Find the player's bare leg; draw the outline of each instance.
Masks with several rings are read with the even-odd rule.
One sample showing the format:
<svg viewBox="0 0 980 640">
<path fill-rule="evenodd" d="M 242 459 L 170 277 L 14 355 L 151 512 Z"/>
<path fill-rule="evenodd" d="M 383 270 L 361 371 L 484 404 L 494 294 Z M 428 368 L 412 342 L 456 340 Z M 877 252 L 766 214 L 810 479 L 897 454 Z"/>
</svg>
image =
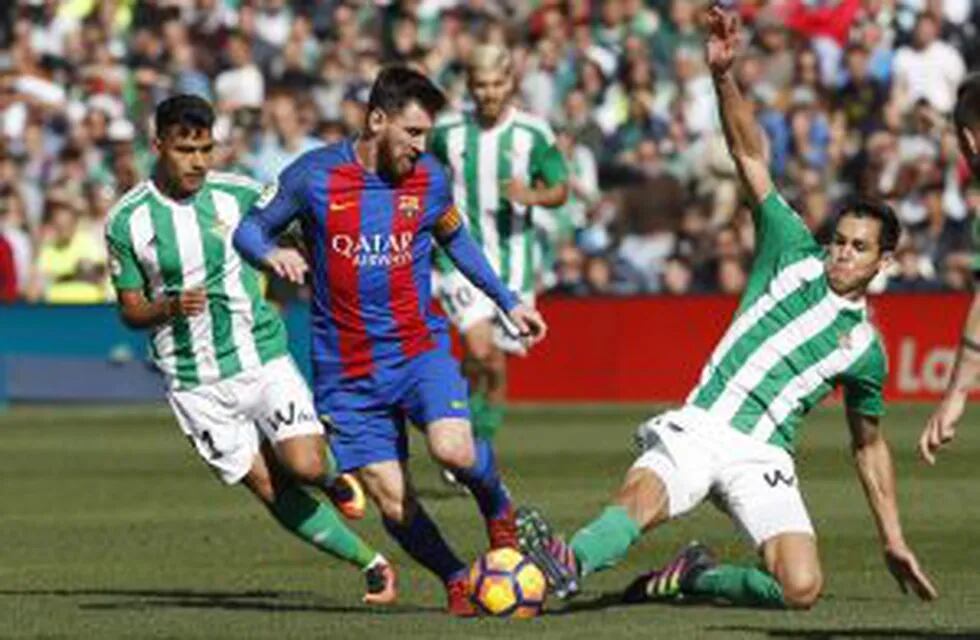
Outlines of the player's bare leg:
<svg viewBox="0 0 980 640">
<path fill-rule="evenodd" d="M 388 604 L 396 600 L 396 577 L 393 569 L 386 559 L 366 544 L 357 534 L 350 530 L 330 507 L 312 498 L 282 464 L 269 444 L 264 442 L 261 452 L 254 457 L 251 467 L 242 482 L 262 502 L 281 525 L 298 537 L 318 548 L 359 567 L 364 573 L 367 585 L 364 601 L 373 604 Z"/>
<path fill-rule="evenodd" d="M 450 614 L 458 616 L 473 616 L 476 612 L 469 600 L 467 568 L 449 546 L 435 524 L 418 501 L 407 468 L 403 462 L 392 460 L 371 464 L 361 468 L 358 474 L 367 492 L 382 513 L 384 526 L 389 533 L 411 557 L 438 576 L 447 588 L 447 608 Z"/>
<path fill-rule="evenodd" d="M 500 478 L 492 447 L 486 439 L 474 438 L 469 421 L 456 418 L 448 418 L 433 422 L 426 428 L 427 440 L 431 454 L 436 461 L 453 472 L 458 481 L 468 488 L 476 501 L 485 520 L 490 548 L 517 547 L 516 523 L 509 495 Z"/>
<path fill-rule="evenodd" d="M 763 543 L 760 552 L 768 572 L 775 578 L 782 590 L 782 595 L 785 606 L 792 608 L 807 609 L 814 605 L 820 597 L 823 581 L 817 546 L 815 537 L 807 533 L 784 533 L 773 537 Z"/>
<path fill-rule="evenodd" d="M 342 514 L 349 519 L 359 519 L 364 517 L 366 504 L 363 490 L 356 478 L 352 475 L 339 473 L 328 446 L 324 438 L 318 435 L 306 435 L 282 440 L 275 445 L 280 462 L 302 483 L 320 488 Z"/>
</svg>

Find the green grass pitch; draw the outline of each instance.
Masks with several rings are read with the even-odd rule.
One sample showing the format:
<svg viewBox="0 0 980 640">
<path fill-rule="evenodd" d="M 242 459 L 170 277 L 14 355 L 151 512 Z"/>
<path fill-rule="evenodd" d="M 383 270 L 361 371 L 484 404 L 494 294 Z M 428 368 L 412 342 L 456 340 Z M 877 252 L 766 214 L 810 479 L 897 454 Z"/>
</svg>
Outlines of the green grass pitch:
<svg viewBox="0 0 980 640">
<path fill-rule="evenodd" d="M 751 561 L 752 555 L 729 523 L 709 506 L 642 539 L 622 566 L 591 578 L 583 595 L 568 606 L 550 601 L 548 615 L 531 621 L 453 620 L 442 614 L 443 594 L 436 580 L 412 564 L 384 535 L 374 510 L 357 528 L 396 562 L 401 573 L 399 605 L 374 612 L 359 604 L 363 580 L 351 569 L 316 553 L 282 532 L 242 489 L 224 489 L 201 464 L 165 409 L 13 408 L 0 418 L 0 638 L 450 638 L 809 638 L 979 638 L 980 630 L 980 436 L 973 408 L 953 449 L 943 453 L 937 468 L 928 468 L 915 459 L 914 444 L 928 407 L 892 406 L 885 424 L 895 453 L 906 536 L 942 592 L 940 601 L 927 605 L 899 592 L 881 562 L 874 528 L 851 464 L 846 430 L 840 408 L 820 409 L 806 423 L 798 463 L 804 490 L 819 535 L 827 582 L 823 600 L 810 613 L 663 605 L 616 606 L 615 593 L 638 571 L 660 563 L 694 536 L 712 545 L 723 557 Z M 566 533 L 592 517 L 615 488 L 631 460 L 629 444 L 633 428 L 653 410 L 635 407 L 547 408 L 514 409 L 499 438 L 500 461 L 517 502 L 539 504 Z M 472 559 L 486 543 L 474 504 L 445 490 L 416 438 L 415 478 L 423 498 L 461 554 Z"/>
</svg>

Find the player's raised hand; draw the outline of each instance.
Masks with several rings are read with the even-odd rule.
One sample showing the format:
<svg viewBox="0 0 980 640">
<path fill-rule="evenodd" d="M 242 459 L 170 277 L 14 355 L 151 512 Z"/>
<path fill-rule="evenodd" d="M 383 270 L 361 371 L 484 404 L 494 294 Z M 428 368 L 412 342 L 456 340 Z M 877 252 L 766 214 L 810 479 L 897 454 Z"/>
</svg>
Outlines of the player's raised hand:
<svg viewBox="0 0 980 640">
<path fill-rule="evenodd" d="M 966 399 L 965 394 L 953 394 L 944 398 L 927 422 L 920 437 L 919 444 L 919 452 L 922 458 L 929 464 L 934 464 L 936 452 L 954 439 L 956 426 L 964 411 Z"/>
<path fill-rule="evenodd" d="M 308 263 L 301 253 L 297 250 L 293 248 L 284 248 L 280 247 L 272 250 L 264 259 L 266 265 L 278 276 L 296 284 L 302 284 L 304 280 L 305 275 L 308 270 Z"/>
<path fill-rule="evenodd" d="M 708 34 L 705 46 L 705 52 L 707 63 L 713 74 L 720 75 L 728 71 L 733 64 L 739 44 L 740 37 L 738 20 L 735 14 L 723 11 L 720 7 L 714 6 L 707 12 L 706 19 Z"/>
<path fill-rule="evenodd" d="M 207 302 L 207 296 L 206 289 L 199 287 L 182 291 L 170 300 L 170 317 L 182 316 L 186 317 L 195 316 L 201 313 L 205 310 Z"/>
<path fill-rule="evenodd" d="M 531 346 L 544 339 L 547 332 L 547 325 L 544 320 L 542 315 L 536 310 L 523 304 L 519 304 L 508 313 L 509 317 L 518 330 L 522 339 L 526 342 L 527 346 Z"/>
<path fill-rule="evenodd" d="M 889 571 L 895 579 L 903 593 L 907 593 L 910 587 L 918 597 L 923 600 L 935 600 L 938 596 L 938 592 L 926 574 L 920 567 L 916 558 L 912 551 L 905 545 L 890 546 L 885 549 L 885 560 Z"/>
</svg>

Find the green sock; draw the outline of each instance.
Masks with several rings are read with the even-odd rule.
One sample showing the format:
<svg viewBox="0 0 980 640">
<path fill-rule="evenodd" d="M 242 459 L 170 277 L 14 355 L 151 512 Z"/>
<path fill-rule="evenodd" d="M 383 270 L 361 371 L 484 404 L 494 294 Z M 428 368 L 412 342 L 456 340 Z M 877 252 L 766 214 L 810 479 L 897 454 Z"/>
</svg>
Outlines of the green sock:
<svg viewBox="0 0 980 640">
<path fill-rule="evenodd" d="M 503 421 L 504 410 L 502 406 L 487 403 L 480 418 L 479 424 L 474 423 L 474 434 L 478 437 L 488 441 L 492 441 L 502 425 Z"/>
<path fill-rule="evenodd" d="M 367 568 L 377 556 L 377 552 L 370 547 L 355 533 L 346 526 L 333 508 L 314 499 L 299 486 L 291 485 L 279 493 L 270 510 L 279 523 L 298 537 L 320 549 L 363 569 Z"/>
<path fill-rule="evenodd" d="M 614 566 L 624 557 L 627 551 L 640 535 L 640 528 L 628 515 L 626 509 L 620 506 L 608 506 L 600 516 L 581 529 L 571 538 L 570 545 L 579 564 L 579 569 L 582 576 Z"/>
<path fill-rule="evenodd" d="M 772 575 L 757 568 L 731 565 L 720 565 L 703 572 L 695 578 L 692 586 L 686 591 L 691 594 L 721 599 L 738 606 L 781 608 L 785 606 L 781 587 Z"/>
<path fill-rule="evenodd" d="M 469 398 L 469 410 L 473 434 L 477 437 L 485 438 L 488 429 L 487 424 L 487 417 L 488 406 L 486 396 L 483 391 L 472 392 Z"/>
</svg>

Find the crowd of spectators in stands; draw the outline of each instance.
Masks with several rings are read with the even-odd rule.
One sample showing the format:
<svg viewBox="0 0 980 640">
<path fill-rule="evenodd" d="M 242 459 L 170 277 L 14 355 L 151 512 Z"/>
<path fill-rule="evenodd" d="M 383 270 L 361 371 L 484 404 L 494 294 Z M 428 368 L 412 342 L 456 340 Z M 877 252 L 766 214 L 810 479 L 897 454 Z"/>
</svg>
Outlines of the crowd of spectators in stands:
<svg viewBox="0 0 980 640">
<path fill-rule="evenodd" d="M 370 83 L 383 64 L 402 63 L 422 68 L 447 91 L 453 109 L 467 107 L 464 61 L 476 42 L 506 42 L 517 63 L 519 104 L 551 121 L 569 168 L 572 196 L 560 210 L 538 212 L 543 287 L 557 295 L 737 293 L 745 286 L 753 241 L 750 211 L 741 202 L 735 173 L 721 135 L 712 83 L 702 59 L 701 0 L 23 0 L 0 7 L 0 301 L 95 302 L 111 299 L 101 232 L 111 204 L 152 170 L 150 118 L 156 102 L 177 91 L 201 94 L 216 105 L 219 166 L 269 182 L 288 162 L 315 145 L 336 140 L 359 128 Z M 783 193 L 818 237 L 824 236 L 836 208 L 855 194 L 883 197 L 893 204 L 906 228 L 893 273 L 877 282 L 877 290 L 924 291 L 970 287 L 973 217 L 980 213 L 980 185 L 970 184 L 949 119 L 958 83 L 980 60 L 980 10 L 969 0 L 749 0 L 727 3 L 741 13 L 747 50 L 736 70 L 768 139 L 772 172 Z"/>
</svg>

